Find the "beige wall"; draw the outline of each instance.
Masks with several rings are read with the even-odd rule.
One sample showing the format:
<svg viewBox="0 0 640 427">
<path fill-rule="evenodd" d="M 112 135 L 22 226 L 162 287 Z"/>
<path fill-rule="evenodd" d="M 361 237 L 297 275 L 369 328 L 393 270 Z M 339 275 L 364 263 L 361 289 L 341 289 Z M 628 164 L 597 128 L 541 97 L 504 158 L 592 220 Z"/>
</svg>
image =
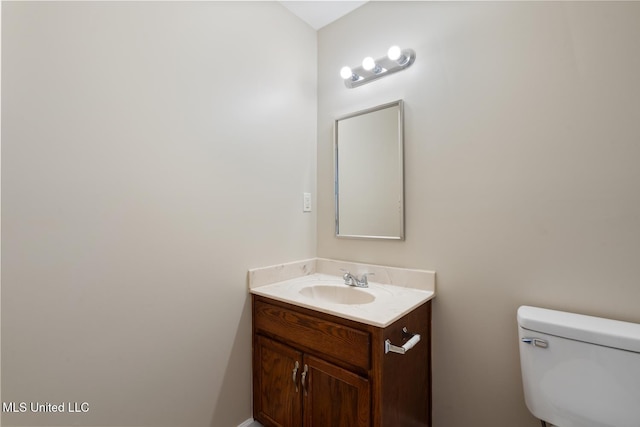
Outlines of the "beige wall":
<svg viewBox="0 0 640 427">
<path fill-rule="evenodd" d="M 2 2 L 2 395 L 3 401 L 90 402 L 88 414 L 3 414 L 2 425 L 200 426 L 235 427 L 251 416 L 251 376 L 250 315 L 246 285 L 247 269 L 315 256 L 316 213 L 302 214 L 302 192 L 315 192 L 316 136 L 316 32 L 275 2 L 8 3 Z"/>
<path fill-rule="evenodd" d="M 640 322 L 640 110 L 640 3 L 504 2 L 497 3 L 371 2 L 339 21 L 319 31 L 318 178 L 318 256 L 437 270 L 437 297 L 434 303 L 434 427 L 533 427 L 539 424 L 524 407 L 520 378 L 515 313 L 518 305 L 529 304 Z M 332 187 L 332 122 L 337 116 L 401 98 L 405 100 L 406 242 L 339 240 L 334 237 Z M 365 56 L 382 56 L 391 44 L 414 48 L 418 58 L 410 69 L 351 91 L 345 88 L 338 75 L 342 65 L 356 66 Z"/>
</svg>

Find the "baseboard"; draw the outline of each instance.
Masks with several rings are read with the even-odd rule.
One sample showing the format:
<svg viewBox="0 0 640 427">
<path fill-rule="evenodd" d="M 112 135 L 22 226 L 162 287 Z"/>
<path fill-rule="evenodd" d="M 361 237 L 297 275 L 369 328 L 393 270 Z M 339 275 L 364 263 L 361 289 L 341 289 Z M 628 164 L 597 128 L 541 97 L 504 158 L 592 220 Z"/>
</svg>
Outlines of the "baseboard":
<svg viewBox="0 0 640 427">
<path fill-rule="evenodd" d="M 240 426 L 237 427 L 262 427 L 261 424 L 258 423 L 251 418 L 238 425 Z"/>
</svg>

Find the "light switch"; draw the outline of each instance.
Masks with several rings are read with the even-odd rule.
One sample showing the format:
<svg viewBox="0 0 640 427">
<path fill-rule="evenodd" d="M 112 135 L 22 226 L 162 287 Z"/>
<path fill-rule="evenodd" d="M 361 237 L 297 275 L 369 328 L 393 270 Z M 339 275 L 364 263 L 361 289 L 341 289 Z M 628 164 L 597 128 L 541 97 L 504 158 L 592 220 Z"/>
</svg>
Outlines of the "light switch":
<svg viewBox="0 0 640 427">
<path fill-rule="evenodd" d="M 311 193 L 303 193 L 303 212 L 311 212 Z"/>
</svg>

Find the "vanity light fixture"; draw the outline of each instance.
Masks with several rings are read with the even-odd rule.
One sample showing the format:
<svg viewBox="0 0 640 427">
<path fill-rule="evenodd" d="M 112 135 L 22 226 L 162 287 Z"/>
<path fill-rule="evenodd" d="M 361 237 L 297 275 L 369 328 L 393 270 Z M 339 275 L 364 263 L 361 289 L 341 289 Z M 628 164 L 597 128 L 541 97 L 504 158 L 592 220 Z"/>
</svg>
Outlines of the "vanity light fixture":
<svg viewBox="0 0 640 427">
<path fill-rule="evenodd" d="M 402 70 L 412 65 L 415 60 L 416 54 L 412 49 L 402 49 L 398 46 L 393 46 L 389 48 L 386 56 L 376 59 L 369 57 L 364 58 L 362 65 L 353 69 L 347 66 L 343 67 L 340 72 L 341 77 L 343 77 L 346 88 L 354 88 L 362 85 L 379 78 Z"/>
</svg>

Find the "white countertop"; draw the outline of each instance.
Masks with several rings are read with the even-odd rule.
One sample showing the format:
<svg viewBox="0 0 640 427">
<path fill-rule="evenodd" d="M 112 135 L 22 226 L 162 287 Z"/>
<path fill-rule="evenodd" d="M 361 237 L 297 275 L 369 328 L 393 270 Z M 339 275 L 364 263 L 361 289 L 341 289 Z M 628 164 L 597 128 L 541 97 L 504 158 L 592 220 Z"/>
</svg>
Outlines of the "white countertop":
<svg viewBox="0 0 640 427">
<path fill-rule="evenodd" d="M 343 286 L 347 288 L 342 277 L 323 273 L 315 273 L 256 287 L 249 288 L 251 293 L 306 308 L 352 320 L 379 327 L 386 327 L 395 321 L 435 296 L 434 291 L 377 283 L 370 280 L 368 288 L 358 288 L 353 290 L 368 293 L 376 298 L 371 302 L 360 304 L 340 304 L 306 296 L 301 293 L 302 289 L 316 285 Z"/>
</svg>

